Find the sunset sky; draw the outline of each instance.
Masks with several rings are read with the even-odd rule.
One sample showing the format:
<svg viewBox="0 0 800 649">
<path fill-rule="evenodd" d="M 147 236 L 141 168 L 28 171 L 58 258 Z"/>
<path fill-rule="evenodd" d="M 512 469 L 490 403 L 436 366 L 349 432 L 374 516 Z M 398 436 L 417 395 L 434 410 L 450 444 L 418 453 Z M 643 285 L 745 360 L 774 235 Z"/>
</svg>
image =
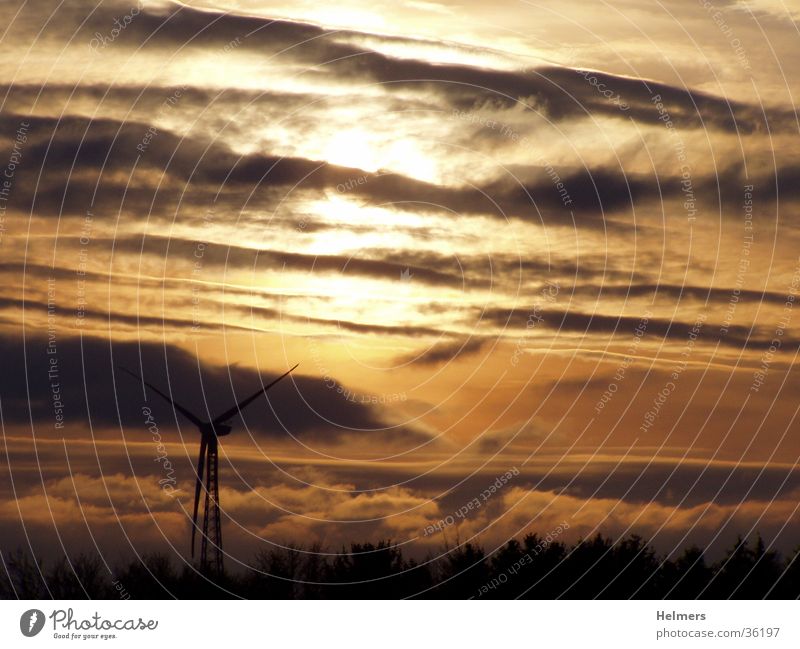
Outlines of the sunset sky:
<svg viewBox="0 0 800 649">
<path fill-rule="evenodd" d="M 800 373 L 796 368 L 800 339 L 800 122 L 798 118 L 800 5 L 789 0 L 560 2 L 227 0 L 201 2 L 13 0 L 5 3 L 0 52 L 0 328 L 0 414 L 3 432 L 0 490 L 1 549 L 29 546 L 43 556 L 95 548 L 111 558 L 161 549 L 187 558 L 198 434 L 192 425 L 116 367 L 126 366 L 210 418 L 299 362 L 293 375 L 247 409 L 221 443 L 220 462 L 226 565 L 246 564 L 257 550 L 292 543 L 338 548 L 352 541 L 392 539 L 420 558 L 469 539 L 491 551 L 509 539 L 570 523 L 565 539 L 637 532 L 665 554 L 693 543 L 719 548 L 756 531 L 784 552 L 800 544 Z M 514 475 L 483 501 L 479 496 L 508 471 Z M 454 514 L 477 497 L 481 502 L 461 518 Z M 145 408 L 152 409 L 158 434 L 146 423 Z"/>
</svg>

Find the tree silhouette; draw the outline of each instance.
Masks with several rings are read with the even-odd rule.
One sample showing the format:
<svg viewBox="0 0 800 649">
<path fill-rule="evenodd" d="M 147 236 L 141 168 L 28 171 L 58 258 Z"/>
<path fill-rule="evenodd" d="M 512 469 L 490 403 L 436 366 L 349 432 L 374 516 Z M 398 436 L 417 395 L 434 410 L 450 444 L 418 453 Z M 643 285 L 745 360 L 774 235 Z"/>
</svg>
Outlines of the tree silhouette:
<svg viewBox="0 0 800 649">
<path fill-rule="evenodd" d="M 152 554 L 112 567 L 94 554 L 82 554 L 73 558 L 61 557 L 46 569 L 42 561 L 21 550 L 1 553 L 0 597 L 33 599 L 52 598 L 188 599 L 242 597 L 261 599 L 409 598 L 546 599 L 634 598 L 651 599 L 746 598 L 794 599 L 800 597 L 800 547 L 786 561 L 757 535 L 753 545 L 740 537 L 718 562 L 709 565 L 704 549 L 692 545 L 674 558 L 660 557 L 644 539 L 634 534 L 614 541 L 599 534 L 571 545 L 532 533 L 519 540 L 512 539 L 486 557 L 484 549 L 473 542 L 457 543 L 420 562 L 404 558 L 402 548 L 388 540 L 352 544 L 350 548 L 331 553 L 317 543 L 306 548 L 288 545 L 258 552 L 250 569 L 214 576 L 213 580 L 185 562 L 179 570 L 167 555 Z"/>
</svg>

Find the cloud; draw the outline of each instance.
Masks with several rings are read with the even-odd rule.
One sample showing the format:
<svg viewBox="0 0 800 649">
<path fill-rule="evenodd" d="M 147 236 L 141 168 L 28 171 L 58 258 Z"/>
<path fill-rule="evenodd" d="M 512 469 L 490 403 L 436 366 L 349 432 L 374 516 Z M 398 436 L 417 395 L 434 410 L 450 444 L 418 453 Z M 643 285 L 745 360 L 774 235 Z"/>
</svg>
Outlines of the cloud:
<svg viewBox="0 0 800 649">
<path fill-rule="evenodd" d="M 475 354 L 480 351 L 494 339 L 488 338 L 480 338 L 470 337 L 451 342 L 437 343 L 427 348 L 396 358 L 393 362 L 397 365 L 411 364 L 420 365 L 440 365 L 457 359 Z"/>
<path fill-rule="evenodd" d="M 251 394 L 277 375 L 238 366 L 220 366 L 207 363 L 176 347 L 145 342 L 115 342 L 87 337 L 80 339 L 55 336 L 52 348 L 46 338 L 29 336 L 24 344 L 19 339 L 7 337 L 0 340 L 0 347 L 7 371 L 0 380 L 6 426 L 24 425 L 32 420 L 41 432 L 58 433 L 60 420 L 56 419 L 56 395 L 63 408 L 63 431 L 81 429 L 89 422 L 98 429 L 143 428 L 142 406 L 151 407 L 161 429 L 174 429 L 176 422 L 191 429 L 192 425 L 154 394 L 143 395 L 141 384 L 114 368 L 121 366 L 129 367 L 204 419 L 210 418 Z M 386 426 L 378 411 L 368 404 L 346 401 L 322 379 L 304 375 L 301 369 L 269 391 L 268 396 L 248 407 L 245 415 L 248 431 L 269 437 L 334 437 L 340 433 L 356 431 L 382 431 Z M 402 437 L 404 429 L 394 429 L 394 438 Z M 411 430 L 404 430 L 411 440 L 417 439 Z"/>
<path fill-rule="evenodd" d="M 462 541 L 477 535 L 489 549 L 499 546 L 509 538 L 504 530 L 513 531 L 515 537 L 531 531 L 543 536 L 566 520 L 569 525 L 568 532 L 558 540 L 571 542 L 592 536 L 599 531 L 614 538 L 631 533 L 639 534 L 657 547 L 669 551 L 693 543 L 704 546 L 713 538 L 712 553 L 736 539 L 736 531 L 749 530 L 756 526 L 768 538 L 779 535 L 783 525 L 796 512 L 796 506 L 791 497 L 762 501 L 754 499 L 745 503 L 724 505 L 710 502 L 684 507 L 662 505 L 658 503 L 634 504 L 614 498 L 596 497 L 587 499 L 541 490 L 529 490 L 514 486 L 501 495 L 503 516 L 472 519 L 460 527 L 459 534 Z"/>
<path fill-rule="evenodd" d="M 726 288 L 717 288 L 699 285 L 685 285 L 662 283 L 631 283 L 624 285 L 602 284 L 582 284 L 563 290 L 566 294 L 595 296 L 600 298 L 615 296 L 631 298 L 660 296 L 667 299 L 681 299 L 697 301 L 704 303 L 709 302 L 728 303 L 734 295 L 738 301 L 759 304 L 784 305 L 787 299 L 786 294 L 764 290 L 763 291 L 746 289 L 738 287 Z"/>
<path fill-rule="evenodd" d="M 467 65 L 433 64 L 426 61 L 392 57 L 350 42 L 358 33 L 324 28 L 306 23 L 197 9 L 182 5 L 166 5 L 162 8 L 144 9 L 112 44 L 116 47 L 135 49 L 143 47 L 165 50 L 165 56 L 178 55 L 189 56 L 193 49 L 222 48 L 236 39 L 241 40 L 236 53 L 256 55 L 267 60 L 277 56 L 280 62 L 290 61 L 307 67 L 306 76 L 335 77 L 342 83 L 380 83 L 391 90 L 413 88 L 440 95 L 453 107 L 468 109 L 489 98 L 512 105 L 520 101 L 528 101 L 555 120 L 582 118 L 593 114 L 654 124 L 659 123 L 659 115 L 652 107 L 652 97 L 660 94 L 675 124 L 687 128 L 717 129 L 740 133 L 796 129 L 794 111 L 778 108 L 768 109 L 654 81 L 635 79 L 592 71 L 592 76 L 619 95 L 631 108 L 626 114 L 610 102 L 590 83 L 573 69 L 552 67 L 521 71 L 494 70 Z M 80 33 L 87 42 L 95 30 L 105 31 L 112 18 L 104 12 L 94 12 Z M 50 29 L 74 29 L 68 22 Z"/>
<path fill-rule="evenodd" d="M 670 320 L 651 316 L 646 325 L 646 335 L 672 340 L 688 341 L 698 322 L 702 322 L 696 337 L 698 341 L 707 344 L 717 343 L 735 348 L 764 349 L 769 348 L 774 337 L 772 331 L 756 326 L 728 325 L 723 333 L 718 326 L 704 319 L 692 322 L 676 319 Z M 642 316 L 613 315 L 601 313 L 589 313 L 576 310 L 569 311 L 550 307 L 542 321 L 537 323 L 537 328 L 554 329 L 560 332 L 576 332 L 586 334 L 610 334 L 623 333 L 632 335 L 642 321 Z M 530 311 L 499 309 L 495 308 L 481 311 L 480 315 L 483 320 L 505 329 L 509 327 L 513 330 L 526 329 L 530 315 Z M 784 338 L 782 346 L 789 348 L 798 345 L 800 341 Z M 715 333 L 709 334 L 709 329 Z"/>
<path fill-rule="evenodd" d="M 420 181 L 394 172 L 371 173 L 316 160 L 265 153 L 238 154 L 223 142 L 194 132 L 180 136 L 160 126 L 154 133 L 150 124 L 104 118 L 89 119 L 73 116 L 52 118 L 7 114 L 0 118 L 0 132 L 12 137 L 22 120 L 30 124 L 30 132 L 22 152 L 24 163 L 16 174 L 13 203 L 18 210 L 34 209 L 37 213 L 54 215 L 126 212 L 140 219 L 159 217 L 174 223 L 177 218 L 196 218 L 198 209 L 238 214 L 249 205 L 274 212 L 280 205 L 302 198 L 324 199 L 338 186 L 357 176 L 367 179 L 348 193 L 349 199 L 375 206 L 402 204 L 403 210 L 450 215 L 477 215 L 500 219 L 516 218 L 534 223 L 606 230 L 624 225 L 608 217 L 629 213 L 636 207 L 685 198 L 681 177 L 626 172 L 622 169 L 599 164 L 591 168 L 552 168 L 569 194 L 570 205 L 566 209 L 561 192 L 546 168 L 536 164 L 514 169 L 514 176 L 485 181 L 479 185 L 450 186 Z M 718 196 L 738 196 L 744 183 L 755 184 L 757 201 L 798 198 L 800 167 L 789 163 L 748 178 L 742 164 L 732 164 L 712 175 L 694 174 L 692 188 L 706 210 L 715 207 Z M 450 282 L 449 275 L 425 269 L 427 282 Z"/>
</svg>

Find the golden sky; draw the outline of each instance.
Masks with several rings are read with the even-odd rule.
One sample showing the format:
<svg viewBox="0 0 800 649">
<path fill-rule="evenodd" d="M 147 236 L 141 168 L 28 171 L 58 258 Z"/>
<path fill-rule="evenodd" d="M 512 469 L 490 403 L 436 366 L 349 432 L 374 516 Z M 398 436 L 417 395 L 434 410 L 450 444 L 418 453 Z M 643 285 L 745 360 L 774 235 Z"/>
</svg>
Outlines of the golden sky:
<svg viewBox="0 0 800 649">
<path fill-rule="evenodd" d="M 800 543 L 797 409 L 800 269 L 800 168 L 797 49 L 800 7 L 782 1 L 463 2 L 240 2 L 12 1 L 0 45 L 0 244 L 1 410 L 4 438 L 0 517 L 11 543 L 32 543 L 43 552 L 91 543 L 120 552 L 168 547 L 185 556 L 198 438 L 192 426 L 114 367 L 129 366 L 210 417 L 298 362 L 298 371 L 238 417 L 220 452 L 227 552 L 242 562 L 264 545 L 392 538 L 417 555 L 440 551 L 447 539 L 476 540 L 489 549 L 529 530 L 544 533 L 568 519 L 571 535 L 640 533 L 665 553 L 691 542 L 714 545 L 757 531 L 784 550 Z M 459 510 L 510 470 L 514 478 L 442 532 L 425 530 Z M 145 423 L 144 406 L 157 417 L 159 441 Z M 175 491 L 164 489 L 166 457 Z"/>
</svg>

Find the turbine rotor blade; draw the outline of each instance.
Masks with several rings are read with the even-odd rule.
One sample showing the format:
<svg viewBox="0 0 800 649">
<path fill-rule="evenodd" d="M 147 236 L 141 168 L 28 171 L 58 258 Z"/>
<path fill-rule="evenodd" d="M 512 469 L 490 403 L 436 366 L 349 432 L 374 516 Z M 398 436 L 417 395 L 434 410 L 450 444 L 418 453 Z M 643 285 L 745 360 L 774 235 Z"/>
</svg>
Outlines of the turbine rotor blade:
<svg viewBox="0 0 800 649">
<path fill-rule="evenodd" d="M 197 474 L 193 512 L 193 520 L 191 540 L 191 555 L 194 559 L 195 540 L 197 528 L 197 519 L 199 500 L 202 484 L 203 474 L 207 448 L 207 441 L 204 434 L 201 439 L 200 449 L 197 467 Z"/>
<path fill-rule="evenodd" d="M 295 369 L 299 366 L 299 363 L 296 365 L 248 398 L 242 401 L 232 408 L 224 412 L 212 421 L 213 425 L 219 424 L 229 419 L 239 412 L 262 394 L 291 373 Z"/>
<path fill-rule="evenodd" d="M 186 418 L 197 426 L 201 426 L 204 422 L 190 411 L 176 402 L 167 395 L 151 384 L 144 380 L 141 376 L 122 366 L 117 366 L 123 371 L 140 381 L 168 402 L 173 405 L 173 407 L 185 416 Z"/>
</svg>

